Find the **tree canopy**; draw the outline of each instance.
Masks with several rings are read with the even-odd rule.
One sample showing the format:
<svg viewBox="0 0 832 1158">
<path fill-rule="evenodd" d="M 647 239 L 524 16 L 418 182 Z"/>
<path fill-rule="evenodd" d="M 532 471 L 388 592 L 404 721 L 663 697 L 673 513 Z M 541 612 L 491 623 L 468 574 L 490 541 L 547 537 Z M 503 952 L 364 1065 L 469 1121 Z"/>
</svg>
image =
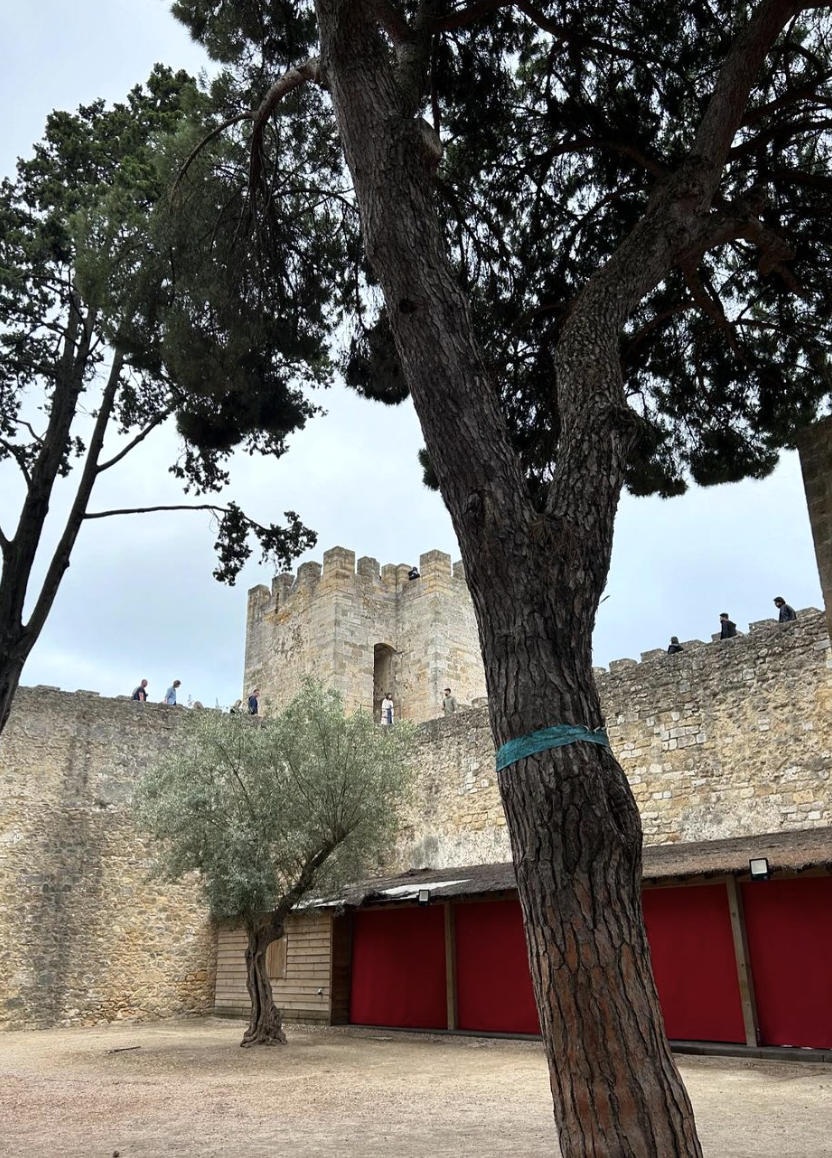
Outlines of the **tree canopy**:
<svg viewBox="0 0 832 1158">
<path fill-rule="evenodd" d="M 213 496 L 229 482 L 228 457 L 238 447 L 251 454 L 283 455 L 287 436 L 318 410 L 303 387 L 328 381 L 328 365 L 315 312 L 316 282 L 305 265 L 277 299 L 277 313 L 261 300 L 248 302 L 235 291 L 243 268 L 237 257 L 233 295 L 216 250 L 206 259 L 203 233 L 216 227 L 216 206 L 207 199 L 172 210 L 171 189 L 206 99 L 189 75 L 158 66 L 147 82 L 112 107 L 99 100 L 72 113 L 53 112 L 31 158 L 19 162 L 16 177 L 0 183 L 0 463 L 11 494 L 20 494 L 18 525 L 0 527 L 0 732 L 5 724 L 22 667 L 46 621 L 84 521 L 166 509 L 210 511 L 216 523 L 217 578 L 232 583 L 255 543 L 280 568 L 316 540 L 294 512 L 286 512 L 286 524 L 261 524 L 248 517 L 233 500 L 221 504 Z M 169 470 L 199 502 L 112 510 L 90 509 L 95 484 L 167 421 L 176 422 L 181 439 L 180 453 Z M 29 588 L 57 478 L 71 476 L 75 499 L 38 591 Z M 187 229 L 194 245 L 177 246 L 177 233 Z M 224 184 L 219 176 L 210 189 L 221 198 Z M 219 166 L 223 146 L 219 144 L 213 158 Z"/>
<path fill-rule="evenodd" d="M 624 7 L 616 3 L 422 3 L 373 5 L 398 54 L 401 75 L 420 66 L 409 26 L 427 26 L 428 83 L 413 101 L 413 110 L 442 140 L 434 191 L 451 259 L 471 304 L 475 327 L 533 495 L 542 496 L 556 464 L 560 424 L 554 351 L 573 304 L 592 273 L 616 251 L 689 149 L 720 63 L 746 18 L 746 8 L 729 0 L 675 6 L 648 0 Z M 829 359 L 832 277 L 824 257 L 832 241 L 832 179 L 829 175 L 832 84 L 829 17 L 821 7 L 796 12 L 762 70 L 727 161 L 713 212 L 732 234 L 724 243 L 693 252 L 641 301 L 619 336 L 627 399 L 640 428 L 627 470 L 627 486 L 636 494 L 677 494 L 692 481 L 705 485 L 765 475 L 828 401 L 832 382 Z M 312 4 L 278 0 L 228 5 L 206 0 L 178 0 L 173 11 L 227 70 L 214 87 L 215 117 L 243 117 L 257 185 L 244 196 L 259 197 L 264 221 L 285 220 L 282 201 L 287 189 L 311 188 L 339 221 L 327 291 L 330 329 L 338 343 L 346 316 L 352 328 L 340 359 L 347 383 L 367 397 L 396 404 L 409 394 L 370 265 L 362 252 L 347 177 L 330 158 L 336 139 L 331 109 L 314 84 L 274 97 L 278 82 L 317 46 Z M 426 457 L 426 482 L 436 483 Z"/>
</svg>

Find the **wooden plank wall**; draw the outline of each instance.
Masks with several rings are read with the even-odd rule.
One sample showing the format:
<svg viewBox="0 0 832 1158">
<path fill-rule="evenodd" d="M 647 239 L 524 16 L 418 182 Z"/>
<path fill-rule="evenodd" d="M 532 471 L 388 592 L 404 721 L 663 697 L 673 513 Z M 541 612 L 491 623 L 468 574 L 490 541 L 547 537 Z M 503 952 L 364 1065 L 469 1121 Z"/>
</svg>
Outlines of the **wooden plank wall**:
<svg viewBox="0 0 832 1158">
<path fill-rule="evenodd" d="M 283 1011 L 285 1020 L 318 1021 L 329 1023 L 331 1010 L 331 915 L 327 910 L 294 916 L 287 921 L 287 958 L 285 979 L 272 981 L 275 1002 Z M 246 985 L 245 953 L 246 935 L 243 929 L 222 924 L 218 932 L 217 955 L 217 973 L 214 1010 L 217 1014 L 248 1017 L 250 1006 Z"/>
</svg>

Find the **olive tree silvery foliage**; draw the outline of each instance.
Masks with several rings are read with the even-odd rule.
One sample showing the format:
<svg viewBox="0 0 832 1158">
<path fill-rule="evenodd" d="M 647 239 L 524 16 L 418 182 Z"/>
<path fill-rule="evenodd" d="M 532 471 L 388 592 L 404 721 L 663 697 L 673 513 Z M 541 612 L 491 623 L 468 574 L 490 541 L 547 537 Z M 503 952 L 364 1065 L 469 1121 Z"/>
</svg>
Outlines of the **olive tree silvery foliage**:
<svg viewBox="0 0 832 1158">
<path fill-rule="evenodd" d="M 241 1045 L 272 1044 L 285 1041 L 280 1010 L 275 1007 L 266 965 L 267 946 L 284 935 L 288 914 L 311 895 L 334 895 L 341 886 L 382 867 L 393 848 L 409 781 L 408 752 L 413 733 L 407 724 L 379 728 L 368 714 L 346 715 L 341 694 L 309 680 L 284 711 L 268 719 L 209 711 L 190 714 L 181 741 L 139 781 L 134 801 L 138 826 L 155 841 L 156 872 L 165 879 L 177 880 L 192 872 L 198 873 L 212 916 L 243 922 L 248 935 L 247 980 L 252 1005 L 250 1023 Z"/>
</svg>

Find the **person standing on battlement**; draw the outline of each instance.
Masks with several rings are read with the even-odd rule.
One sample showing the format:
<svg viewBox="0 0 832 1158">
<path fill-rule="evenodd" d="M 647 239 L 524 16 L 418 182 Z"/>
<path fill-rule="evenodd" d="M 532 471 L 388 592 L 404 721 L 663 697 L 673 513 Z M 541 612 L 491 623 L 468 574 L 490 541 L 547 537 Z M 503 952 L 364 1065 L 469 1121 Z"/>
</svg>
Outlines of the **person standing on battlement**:
<svg viewBox="0 0 832 1158">
<path fill-rule="evenodd" d="M 444 716 L 449 716 L 457 712 L 457 702 L 455 698 L 452 694 L 450 688 L 444 688 L 443 709 Z"/>
<path fill-rule="evenodd" d="M 417 567 L 414 566 L 410 568 L 408 574 L 408 580 L 412 581 L 416 580 L 420 578 L 420 573 Z"/>
<path fill-rule="evenodd" d="M 177 702 L 177 690 L 181 685 L 181 680 L 174 680 L 171 686 L 167 690 L 164 697 L 163 702 L 170 706 L 176 706 Z"/>
<path fill-rule="evenodd" d="M 132 693 L 132 700 L 143 703 L 147 702 L 147 689 L 148 683 L 147 679 L 142 679 L 139 684 Z"/>
<path fill-rule="evenodd" d="M 671 636 L 670 643 L 667 649 L 667 654 L 672 655 L 684 651 L 677 636 L 673 636 Z"/>
<path fill-rule="evenodd" d="M 777 606 L 779 613 L 779 622 L 790 622 L 797 620 L 797 615 L 795 611 L 791 606 L 787 604 L 783 597 L 779 596 L 774 599 L 775 608 Z"/>
<path fill-rule="evenodd" d="M 381 704 L 381 716 L 380 723 L 385 726 L 393 725 L 394 719 L 394 705 L 390 691 L 386 692 Z"/>
<path fill-rule="evenodd" d="M 248 713 L 253 716 L 257 716 L 259 713 L 259 689 L 255 688 L 248 697 Z"/>
<path fill-rule="evenodd" d="M 737 634 L 736 622 L 731 621 L 727 612 L 720 613 L 720 637 L 722 640 L 735 637 Z"/>
</svg>

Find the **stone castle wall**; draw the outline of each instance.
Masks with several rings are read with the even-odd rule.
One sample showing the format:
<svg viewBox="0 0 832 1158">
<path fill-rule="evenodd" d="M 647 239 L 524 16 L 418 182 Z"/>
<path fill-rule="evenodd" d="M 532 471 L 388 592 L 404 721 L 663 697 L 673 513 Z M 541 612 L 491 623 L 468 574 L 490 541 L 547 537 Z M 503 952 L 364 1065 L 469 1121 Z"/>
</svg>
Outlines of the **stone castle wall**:
<svg viewBox="0 0 832 1158">
<path fill-rule="evenodd" d="M 21 1028 L 206 1012 L 212 1005 L 215 938 L 195 883 L 173 886 L 149 882 L 150 853 L 134 832 L 127 806 L 135 779 L 175 738 L 185 710 L 26 687 L 18 694 L 12 719 L 0 743 L 0 1028 Z M 612 745 L 632 784 L 648 842 L 688 841 L 832 824 L 832 655 L 823 614 L 803 611 L 795 625 L 755 624 L 750 635 L 717 644 L 688 643 L 680 656 L 647 652 L 640 663 L 621 659 L 597 674 Z M 486 710 L 476 708 L 420 724 L 414 760 L 417 777 L 394 867 L 447 867 L 508 859 L 510 854 L 494 770 L 494 756 Z M 430 599 L 430 585 L 402 599 Z M 363 577 L 377 602 L 375 573 Z M 411 648 L 423 645 L 414 633 Z"/>
<path fill-rule="evenodd" d="M 150 859 L 146 846 L 135 836 L 128 809 L 132 786 L 145 767 L 168 747 L 186 713 L 181 709 L 40 688 L 21 688 L 0 744 L 0 1029 L 92 1024 L 98 1021 L 204 1013 L 213 1006 L 214 934 L 195 883 L 167 885 L 147 881 Z"/>
<path fill-rule="evenodd" d="M 420 579 L 408 581 L 409 565 L 379 565 L 375 558 L 363 557 L 356 562 L 354 552 L 336 547 L 323 555 L 323 564 L 303 563 L 297 573 L 277 576 L 270 589 L 260 585 L 249 592 L 245 673 L 246 693 L 258 686 L 265 711 L 282 708 L 295 693 L 302 678 L 308 674 L 341 690 L 349 710 L 378 710 L 381 694 L 392 690 L 397 716 L 420 722 L 440 715 L 443 689 L 449 685 L 462 703 L 484 695 L 484 680 L 475 617 L 461 564 L 451 565 L 451 557 L 435 550 L 420 556 Z"/>
<path fill-rule="evenodd" d="M 823 613 L 809 609 L 793 624 L 755 623 L 749 635 L 710 644 L 689 642 L 682 653 L 647 652 L 640 663 L 622 659 L 596 672 L 612 747 L 631 783 L 648 843 L 687 842 L 832 824 L 832 654 Z M 494 769 L 494 750 L 485 709 L 475 709 L 422 725 L 415 757 L 416 781 L 395 867 L 449 867 L 511 859 Z"/>
</svg>

